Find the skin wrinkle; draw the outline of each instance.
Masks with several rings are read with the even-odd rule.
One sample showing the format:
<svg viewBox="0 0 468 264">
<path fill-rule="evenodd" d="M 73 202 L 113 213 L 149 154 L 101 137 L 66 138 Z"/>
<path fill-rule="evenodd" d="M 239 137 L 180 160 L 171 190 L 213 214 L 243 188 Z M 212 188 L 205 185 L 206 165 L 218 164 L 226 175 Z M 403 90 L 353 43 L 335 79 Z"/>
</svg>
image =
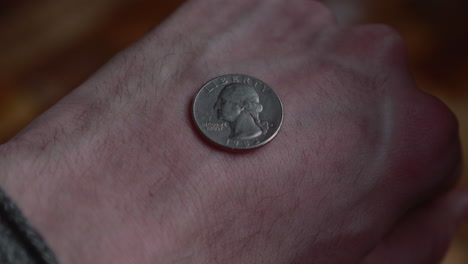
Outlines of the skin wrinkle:
<svg viewBox="0 0 468 264">
<path fill-rule="evenodd" d="M 296 216 L 302 204 L 302 203 L 299 198 L 295 198 L 294 201 L 290 207 L 287 207 L 285 211 L 283 212 L 280 211 L 274 218 L 273 216 L 273 221 L 270 223 L 268 223 L 265 232 L 267 237 L 273 236 L 274 230 L 279 230 L 278 226 L 284 226 L 284 225 L 288 226 L 288 231 L 292 229 L 292 227 L 288 225 L 293 219 L 297 219 Z M 280 244 L 287 240 L 285 239 L 283 240 L 279 240 Z M 268 238 L 265 240 L 269 242 Z M 293 236 L 291 239 L 295 239 Z M 281 196 L 277 198 L 281 198 Z M 277 245 L 280 246 L 282 245 Z"/>
<path fill-rule="evenodd" d="M 137 98 L 143 98 L 147 96 L 147 95 L 144 94 L 144 84 L 147 83 L 147 80 L 143 81 L 144 79 L 148 79 L 149 77 L 147 76 L 152 75 L 149 73 L 145 73 L 147 74 L 141 74 L 144 76 L 140 78 L 137 78 L 137 82 L 134 89 L 136 91 L 130 90 L 131 88 L 129 87 L 129 92 L 134 93 Z M 144 64 L 146 59 L 142 59 Z"/>
<path fill-rule="evenodd" d="M 360 167 L 359 166 L 358 172 L 357 172 L 355 177 L 351 177 L 353 178 L 352 185 L 355 186 L 362 186 L 363 182 L 364 182 L 362 178 L 363 178 L 364 173 L 366 169 L 366 167 L 367 161 L 365 161 L 363 160 Z"/>
<path fill-rule="evenodd" d="M 100 123 L 105 121 L 109 116 L 110 110 L 110 104 L 98 97 L 92 102 L 84 106 L 83 110 L 80 110 L 73 118 L 75 124 L 77 124 L 75 130 L 71 132 L 73 136 L 77 137 L 84 133 L 91 135 L 99 133 L 101 129 Z M 93 122 L 92 120 L 98 120 Z"/>
<path fill-rule="evenodd" d="M 328 77 L 328 76 L 333 69 L 330 67 L 326 67 L 326 63 L 329 63 L 327 62 L 320 62 L 319 66 L 318 66 L 321 70 L 321 71 L 315 74 L 313 74 L 312 78 L 319 77 L 314 83 L 315 93 L 316 93 L 318 97 L 326 99 L 331 98 L 331 95 L 329 90 L 327 86 L 331 87 L 335 87 L 335 82 L 334 78 Z"/>
<path fill-rule="evenodd" d="M 226 218 L 222 218 L 223 220 L 215 222 L 210 228 L 207 232 L 205 237 L 202 241 L 206 244 L 207 247 L 206 258 L 211 258 L 215 260 L 214 264 L 215 263 L 223 263 L 218 260 L 220 254 L 218 253 L 219 247 L 222 250 L 230 250 L 223 245 L 228 242 L 224 242 L 226 237 L 230 238 L 231 236 L 230 234 L 235 222 L 239 219 L 236 217 L 228 217 Z"/>
<path fill-rule="evenodd" d="M 375 208 L 372 208 L 373 205 L 369 204 L 367 208 L 362 209 L 362 211 L 360 211 L 356 210 L 352 212 L 352 218 L 354 215 L 354 218 L 362 219 L 362 214 L 370 211 L 373 210 L 375 211 Z M 364 259 L 367 255 L 375 249 L 376 248 L 372 246 L 367 249 L 368 250 L 363 251 L 361 258 Z M 372 235 L 375 237 L 375 241 L 381 240 L 382 239 L 381 237 L 387 234 L 371 234 L 373 233 L 367 235 Z M 373 222 L 371 221 L 376 221 L 373 219 L 371 219 L 367 221 L 365 220 L 360 220 L 361 224 L 361 226 L 365 227 L 366 224 Z M 365 235 L 365 228 L 363 230 L 363 235 Z M 365 199 L 364 197 L 361 199 Z"/>
<path fill-rule="evenodd" d="M 160 175 L 162 179 L 163 178 L 165 179 L 160 181 L 166 183 L 165 186 L 161 184 L 162 185 L 158 188 L 162 189 L 164 186 L 164 189 L 172 189 L 168 187 L 175 184 L 175 186 L 179 185 L 182 187 L 178 188 L 179 189 L 185 189 L 181 186 L 186 186 L 187 183 L 183 185 L 182 179 L 179 179 L 179 177 L 172 177 L 168 175 L 177 175 L 178 172 L 172 171 L 171 167 L 176 165 L 178 164 L 174 164 L 167 166 L 163 166 L 170 171 L 165 173 L 159 169 L 158 170 L 164 173 Z M 193 199 L 197 200 L 198 196 L 202 197 L 201 196 L 200 194 L 197 194 L 197 189 L 195 188 L 188 188 L 191 190 L 192 196 L 192 202 L 193 204 Z M 165 192 L 163 192 L 158 195 L 158 199 L 162 198 Z M 193 191 L 195 191 L 196 195 L 193 195 Z M 157 191 L 155 190 L 152 192 L 156 193 Z M 195 206 L 196 209 L 200 206 Z M 157 197 L 153 197 L 154 200 Z M 187 190 L 183 193 L 185 194 Z"/>
<path fill-rule="evenodd" d="M 291 259 L 292 259 L 291 264 L 309 264 L 311 259 L 312 260 L 316 259 L 310 251 L 310 248 L 313 248 L 313 245 L 315 245 L 318 238 L 316 234 L 312 235 L 308 235 L 297 241 L 297 245 L 296 249 L 300 249 L 298 250 L 291 250 L 294 255 Z M 306 230 L 299 230 L 302 231 L 297 233 L 299 234 L 304 234 Z M 301 235 L 297 235 L 298 238 Z"/>
<path fill-rule="evenodd" d="M 233 241 L 229 242 L 224 245 L 224 250 L 228 249 L 230 252 L 230 254 L 225 254 L 222 262 L 220 263 L 225 263 L 231 260 L 237 259 L 241 259 L 246 256 L 250 255 L 251 251 L 248 249 L 255 245 L 256 240 L 260 233 L 260 227 L 257 227 L 251 231 L 247 231 L 247 233 L 241 237 Z"/>
<path fill-rule="evenodd" d="M 319 199 L 315 200 L 314 205 L 312 208 L 327 208 L 329 204 L 329 201 L 333 194 L 333 193 L 329 190 L 324 193 L 322 192 L 321 197 L 320 195 Z M 320 224 L 315 227 L 313 238 L 314 237 L 314 245 L 318 245 L 315 242 L 318 241 L 325 229 L 323 226 L 327 221 L 321 223 L 319 219 L 318 224 Z M 328 190 L 325 187 L 324 190 Z M 321 217 L 326 217 L 325 215 Z"/>
<path fill-rule="evenodd" d="M 262 241 L 264 236 L 268 236 L 269 232 L 273 227 L 272 226 L 276 224 L 283 216 L 283 215 L 288 213 L 286 213 L 277 215 L 278 216 L 270 217 L 266 217 L 266 212 L 270 210 L 265 211 L 267 210 L 260 209 L 260 215 L 253 215 L 252 218 L 258 220 L 258 216 L 259 216 L 264 220 L 259 221 L 258 227 L 253 229 L 255 231 L 253 231 L 248 235 L 233 243 L 234 245 L 238 244 L 244 246 L 240 246 L 240 251 L 242 252 L 246 252 L 245 248 L 248 248 L 249 242 L 252 243 L 260 243 L 255 241 Z M 265 229 L 266 225 L 272 227 L 270 228 Z M 264 219 L 269 219 L 268 224 Z M 271 222 L 270 224 L 271 220 L 273 220 L 272 223 Z M 252 247 L 250 248 L 254 248 L 256 247 Z"/>
<path fill-rule="evenodd" d="M 249 237 L 248 235 L 246 239 Z M 217 238 L 216 240 L 218 240 Z"/>
</svg>

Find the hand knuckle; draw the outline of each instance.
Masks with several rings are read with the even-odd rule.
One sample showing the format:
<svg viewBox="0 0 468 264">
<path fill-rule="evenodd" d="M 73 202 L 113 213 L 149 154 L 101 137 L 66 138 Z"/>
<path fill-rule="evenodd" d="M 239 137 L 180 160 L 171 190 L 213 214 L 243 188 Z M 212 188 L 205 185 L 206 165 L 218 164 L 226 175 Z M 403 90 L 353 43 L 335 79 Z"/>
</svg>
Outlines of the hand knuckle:
<svg viewBox="0 0 468 264">
<path fill-rule="evenodd" d="M 406 43 L 404 39 L 400 33 L 395 29 L 389 25 L 381 24 L 369 24 L 365 25 L 357 26 L 351 29 L 355 37 L 363 46 L 370 47 L 369 52 L 370 56 L 373 53 L 387 55 L 391 58 L 395 56 L 401 56 L 402 54 L 406 54 Z"/>
</svg>

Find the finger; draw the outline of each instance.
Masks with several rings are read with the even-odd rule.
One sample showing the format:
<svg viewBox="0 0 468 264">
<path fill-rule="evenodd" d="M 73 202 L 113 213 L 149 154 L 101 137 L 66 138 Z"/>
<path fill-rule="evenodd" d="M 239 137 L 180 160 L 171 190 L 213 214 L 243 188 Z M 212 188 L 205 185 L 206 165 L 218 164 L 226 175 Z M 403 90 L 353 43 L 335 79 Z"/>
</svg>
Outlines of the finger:
<svg viewBox="0 0 468 264">
<path fill-rule="evenodd" d="M 369 264 L 379 263 L 386 264 L 421 264 L 440 263 L 444 255 L 457 228 L 466 221 L 468 220 L 468 191 L 456 190 L 439 198 L 430 204 L 407 215 L 395 227 L 367 257 L 364 263 Z"/>
</svg>

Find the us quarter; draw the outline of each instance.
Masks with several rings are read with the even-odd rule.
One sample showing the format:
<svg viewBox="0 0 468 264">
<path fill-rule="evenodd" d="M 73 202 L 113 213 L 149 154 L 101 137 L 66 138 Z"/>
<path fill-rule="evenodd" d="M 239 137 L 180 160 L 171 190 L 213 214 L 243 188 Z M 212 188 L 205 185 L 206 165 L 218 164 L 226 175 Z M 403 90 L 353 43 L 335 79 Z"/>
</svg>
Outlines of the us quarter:
<svg viewBox="0 0 468 264">
<path fill-rule="evenodd" d="M 239 74 L 231 74 L 218 77 L 205 84 L 198 92 L 194 99 L 192 111 L 194 122 L 203 136 L 217 145 L 228 149 L 237 150 L 245 150 L 257 148 L 270 142 L 277 134 L 282 124 L 283 116 L 283 106 L 278 96 L 271 87 L 259 79 L 245 75 Z"/>
</svg>

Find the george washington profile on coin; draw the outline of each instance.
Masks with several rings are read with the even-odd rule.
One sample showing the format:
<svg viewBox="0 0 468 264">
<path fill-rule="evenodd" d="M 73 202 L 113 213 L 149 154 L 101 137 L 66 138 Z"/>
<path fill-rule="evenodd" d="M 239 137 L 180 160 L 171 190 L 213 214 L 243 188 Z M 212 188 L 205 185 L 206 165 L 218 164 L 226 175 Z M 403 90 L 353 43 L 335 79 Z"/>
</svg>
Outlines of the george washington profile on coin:
<svg viewBox="0 0 468 264">
<path fill-rule="evenodd" d="M 229 138 L 235 140 L 248 140 L 256 138 L 267 133 L 268 129 L 268 122 L 260 120 L 259 115 L 263 111 L 263 107 L 260 103 L 259 96 L 253 87 L 245 84 L 234 83 L 226 86 L 221 92 L 214 107 L 218 114 L 218 119 L 228 122 L 231 128 L 231 133 Z"/>
<path fill-rule="evenodd" d="M 283 118 L 283 108 L 280 99 L 270 86 L 258 79 L 253 77 L 241 74 L 228 74 L 212 79 L 204 85 L 200 89 L 194 98 L 192 108 L 193 119 L 196 126 L 203 136 L 211 142 L 221 147 L 232 150 L 243 150 L 254 149 L 263 146 L 271 141 L 277 134 L 281 126 Z"/>
</svg>

